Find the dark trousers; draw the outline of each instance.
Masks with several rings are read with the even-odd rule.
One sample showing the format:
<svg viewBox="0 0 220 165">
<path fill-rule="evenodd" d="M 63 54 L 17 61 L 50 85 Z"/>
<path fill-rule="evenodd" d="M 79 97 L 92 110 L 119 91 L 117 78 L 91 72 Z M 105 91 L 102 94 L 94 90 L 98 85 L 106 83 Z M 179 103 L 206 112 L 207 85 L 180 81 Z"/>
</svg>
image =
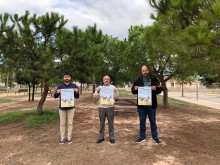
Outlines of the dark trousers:
<svg viewBox="0 0 220 165">
<path fill-rule="evenodd" d="M 110 139 L 114 139 L 114 107 L 107 108 L 103 108 L 99 107 L 99 112 L 100 126 L 99 135 L 99 139 L 104 139 L 105 122 L 106 116 L 108 120 L 109 136 Z"/>
<path fill-rule="evenodd" d="M 150 106 L 145 106 L 147 107 L 138 107 L 138 110 L 140 122 L 140 138 L 146 138 L 146 119 L 148 115 L 148 117 L 150 122 L 151 134 L 153 139 L 157 139 L 158 138 L 157 133 L 156 116 L 156 108 L 154 108 Z"/>
</svg>

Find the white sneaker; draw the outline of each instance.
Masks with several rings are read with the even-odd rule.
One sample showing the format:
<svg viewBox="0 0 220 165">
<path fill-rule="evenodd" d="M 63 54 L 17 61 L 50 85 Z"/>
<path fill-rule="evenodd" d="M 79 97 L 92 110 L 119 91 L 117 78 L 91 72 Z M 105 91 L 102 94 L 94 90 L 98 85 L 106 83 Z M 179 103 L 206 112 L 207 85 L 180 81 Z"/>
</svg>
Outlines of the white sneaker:
<svg viewBox="0 0 220 165">
<path fill-rule="evenodd" d="M 68 144 L 72 144 L 72 139 L 70 138 L 68 138 L 67 142 Z"/>
</svg>

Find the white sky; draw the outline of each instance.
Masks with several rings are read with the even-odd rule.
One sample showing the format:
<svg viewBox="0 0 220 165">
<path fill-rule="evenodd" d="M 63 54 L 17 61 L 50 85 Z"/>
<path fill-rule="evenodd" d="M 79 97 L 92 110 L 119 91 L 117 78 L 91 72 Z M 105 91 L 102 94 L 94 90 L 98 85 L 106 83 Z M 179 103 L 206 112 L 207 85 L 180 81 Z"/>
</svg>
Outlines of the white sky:
<svg viewBox="0 0 220 165">
<path fill-rule="evenodd" d="M 57 12 L 61 15 L 64 15 L 64 18 L 69 20 L 65 27 L 71 30 L 73 26 L 77 26 L 84 31 L 88 25 L 92 26 L 96 22 L 98 29 L 102 30 L 104 34 L 112 35 L 113 37 L 117 37 L 121 39 L 127 38 L 128 30 L 131 25 L 150 25 L 154 22 L 150 18 L 150 14 L 154 12 L 154 10 L 149 4 L 148 0 L 0 0 L 0 9 L 1 13 L 7 12 L 11 14 L 18 13 L 19 15 L 23 15 L 27 9 L 31 14 L 35 13 L 39 16 L 48 12 Z"/>
</svg>

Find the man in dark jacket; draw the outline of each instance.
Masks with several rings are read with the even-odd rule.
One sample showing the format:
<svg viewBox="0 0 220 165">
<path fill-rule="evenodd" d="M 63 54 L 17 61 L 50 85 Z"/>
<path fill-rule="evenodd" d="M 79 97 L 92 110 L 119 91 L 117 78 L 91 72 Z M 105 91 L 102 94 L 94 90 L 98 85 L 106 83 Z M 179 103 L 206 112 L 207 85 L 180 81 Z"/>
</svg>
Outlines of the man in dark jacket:
<svg viewBox="0 0 220 165">
<path fill-rule="evenodd" d="M 137 104 L 138 111 L 139 115 L 140 125 L 140 133 L 139 137 L 136 141 L 136 143 L 141 143 L 145 141 L 146 139 L 146 121 L 147 115 L 150 121 L 151 133 L 154 143 L 159 144 L 160 142 L 157 135 L 156 115 L 157 101 L 157 97 L 156 95 L 161 93 L 162 89 L 162 88 L 158 80 L 154 77 L 149 74 L 149 71 L 147 66 L 142 66 L 141 71 L 142 75 L 134 82 L 132 87 L 131 90 L 133 94 L 138 94 L 138 88 L 141 87 L 145 87 L 147 86 L 151 88 L 151 94 L 152 92 L 151 99 L 152 103 L 149 104 L 151 105 L 141 105 Z"/>
<path fill-rule="evenodd" d="M 71 144 L 72 142 L 72 136 L 73 120 L 75 109 L 75 105 L 74 105 L 70 103 L 73 101 L 72 99 L 67 101 L 67 100 L 63 101 L 71 104 L 68 104 L 67 104 L 68 106 L 64 105 L 66 106 L 62 107 L 61 102 L 61 92 L 66 92 L 62 89 L 70 89 L 70 94 L 75 96 L 74 97 L 75 98 L 79 98 L 79 92 L 78 88 L 75 83 L 70 82 L 71 78 L 69 73 L 65 72 L 64 75 L 63 80 L 64 78 L 64 83 L 60 84 L 57 88 L 54 93 L 54 98 L 60 98 L 59 108 L 60 122 L 60 136 L 61 138 L 59 144 L 64 144 L 65 140 L 65 130 L 66 120 L 67 122 L 67 140 L 68 144 Z"/>
</svg>

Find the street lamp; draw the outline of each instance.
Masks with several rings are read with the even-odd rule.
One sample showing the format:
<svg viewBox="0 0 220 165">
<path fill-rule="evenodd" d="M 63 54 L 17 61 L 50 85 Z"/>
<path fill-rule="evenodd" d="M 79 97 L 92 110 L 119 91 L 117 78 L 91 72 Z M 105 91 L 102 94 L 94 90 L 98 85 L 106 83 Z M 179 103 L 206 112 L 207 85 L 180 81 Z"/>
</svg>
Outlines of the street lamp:
<svg viewBox="0 0 220 165">
<path fill-rule="evenodd" d="M 198 80 L 199 76 L 197 72 L 196 74 L 196 99 L 198 102 Z M 197 60 L 198 58 L 199 57 L 193 56 L 192 55 L 192 60 Z M 197 67 L 196 66 L 196 68 L 197 68 Z"/>
<path fill-rule="evenodd" d="M 5 31 L 3 32 L 2 33 L 5 38 L 7 38 L 7 34 Z"/>
<path fill-rule="evenodd" d="M 7 90 L 6 88 L 7 94 L 8 97 L 9 90 L 8 88 L 9 80 L 8 72 L 7 70 L 7 75 L 6 86 Z"/>
<path fill-rule="evenodd" d="M 9 84 L 8 86 L 9 82 L 9 80 L 8 69 L 6 73 L 7 75 L 6 81 L 6 85 L 7 97 L 9 92 L 8 88 Z M 2 33 L 5 38 L 7 38 L 7 34 L 5 31 L 3 32 Z"/>
</svg>

